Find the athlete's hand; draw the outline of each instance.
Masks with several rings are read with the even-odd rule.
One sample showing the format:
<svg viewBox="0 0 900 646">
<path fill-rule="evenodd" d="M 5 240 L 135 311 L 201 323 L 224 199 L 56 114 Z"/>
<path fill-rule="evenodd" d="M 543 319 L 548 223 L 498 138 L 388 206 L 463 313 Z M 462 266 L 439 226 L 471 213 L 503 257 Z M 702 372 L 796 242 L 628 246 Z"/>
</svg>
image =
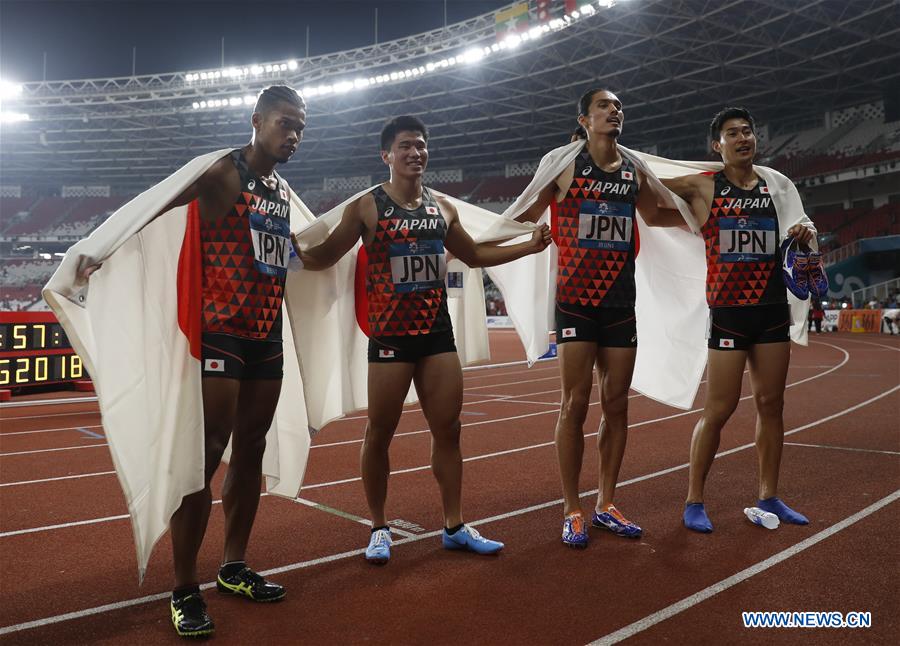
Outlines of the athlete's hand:
<svg viewBox="0 0 900 646">
<path fill-rule="evenodd" d="M 807 244 L 814 238 L 814 230 L 806 225 L 802 224 L 797 224 L 790 228 L 787 233 L 795 238 L 800 244 Z"/>
<path fill-rule="evenodd" d="M 76 282 L 81 283 L 86 283 L 91 275 L 102 267 L 102 263 L 94 263 L 79 268 L 76 273 L 77 274 L 77 278 Z"/>
<path fill-rule="evenodd" d="M 535 248 L 535 253 L 542 251 L 548 247 L 552 241 L 551 231 L 548 225 L 543 224 L 533 232 L 531 240 Z"/>
</svg>

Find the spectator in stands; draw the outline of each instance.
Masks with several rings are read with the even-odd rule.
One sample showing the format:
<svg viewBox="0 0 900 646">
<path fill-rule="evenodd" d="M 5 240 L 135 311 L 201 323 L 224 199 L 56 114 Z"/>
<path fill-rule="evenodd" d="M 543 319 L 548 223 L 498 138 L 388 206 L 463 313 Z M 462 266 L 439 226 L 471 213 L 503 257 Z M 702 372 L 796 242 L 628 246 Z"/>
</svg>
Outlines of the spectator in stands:
<svg viewBox="0 0 900 646">
<path fill-rule="evenodd" d="M 900 309 L 892 309 L 892 310 L 885 312 L 883 319 L 884 324 L 886 327 L 889 334 L 894 335 L 894 328 L 897 328 L 899 335 L 900 333 Z"/>
<path fill-rule="evenodd" d="M 557 217 L 556 238 L 558 261 L 555 316 L 563 398 L 554 436 L 564 495 L 562 543 L 574 548 L 586 548 L 589 538 L 580 499 L 579 483 L 584 451 L 583 427 L 590 403 L 595 365 L 599 379 L 602 416 L 598 435 L 599 453 L 598 495 L 591 513 L 591 524 L 624 537 L 641 537 L 642 529 L 615 508 L 613 501 L 626 446 L 628 427 L 628 398 L 637 352 L 637 334 L 635 314 L 635 209 L 646 219 L 654 217 L 659 198 L 631 159 L 623 156 L 616 145 L 625 120 L 621 101 L 613 92 L 600 88 L 587 91 L 578 101 L 576 137 L 588 140 L 585 147 L 567 168 L 541 191 L 535 203 L 516 219 L 537 222 L 552 204 Z M 580 228 L 582 217 L 591 230 Z"/>
<path fill-rule="evenodd" d="M 734 411 L 741 396 L 744 369 L 747 362 L 757 411 L 756 445 L 759 458 L 759 499 L 757 506 L 776 514 L 783 523 L 807 524 L 809 520 L 776 497 L 784 436 L 783 409 L 785 384 L 790 356 L 791 315 L 786 294 L 786 286 L 799 298 L 809 297 L 809 289 L 801 290 L 783 270 L 778 241 L 789 235 L 804 245 L 814 239 L 816 231 L 801 209 L 799 194 L 791 201 L 779 197 L 783 210 L 799 205 L 789 212 L 778 212 L 774 191 L 797 191 L 786 177 L 772 170 L 753 166 L 757 145 L 754 117 L 744 108 L 726 108 L 717 114 L 710 125 L 709 140 L 713 151 L 721 156 L 725 168 L 714 174 L 698 174 L 663 180 L 665 185 L 689 204 L 707 244 L 707 298 L 710 308 L 710 326 L 708 336 L 708 387 L 703 415 L 694 429 L 690 453 L 689 486 L 683 518 L 685 526 L 700 533 L 714 530 L 703 504 L 704 485 L 719 446 L 721 431 Z M 684 223 L 680 213 L 667 211 L 670 227 Z M 754 227 L 749 237 L 738 235 L 747 232 L 747 225 Z M 739 210 L 743 224 L 731 211 Z"/>
<path fill-rule="evenodd" d="M 822 323 L 824 319 L 824 310 L 821 303 L 818 299 L 813 298 L 812 301 L 809 313 L 809 320 L 808 331 L 812 331 L 814 325 L 817 334 L 820 334 L 822 330 Z"/>
</svg>

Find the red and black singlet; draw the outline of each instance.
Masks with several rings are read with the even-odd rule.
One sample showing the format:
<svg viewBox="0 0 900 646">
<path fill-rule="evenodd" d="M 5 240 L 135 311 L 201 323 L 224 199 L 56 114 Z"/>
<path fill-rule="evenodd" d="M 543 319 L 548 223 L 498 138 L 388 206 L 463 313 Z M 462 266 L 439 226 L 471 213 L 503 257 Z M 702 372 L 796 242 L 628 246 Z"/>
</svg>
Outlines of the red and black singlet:
<svg viewBox="0 0 900 646">
<path fill-rule="evenodd" d="M 445 283 L 446 263 L 444 248 L 447 225 L 438 205 L 427 188 L 423 188 L 422 203 L 416 210 L 405 210 L 393 201 L 379 185 L 372 191 L 378 216 L 374 239 L 366 247 L 368 258 L 366 288 L 367 286 L 369 333 L 374 337 L 426 334 L 451 330 Z"/>
<path fill-rule="evenodd" d="M 564 199 L 551 204 L 552 225 L 554 238 L 558 248 L 556 299 L 558 303 L 586 307 L 633 307 L 635 302 L 634 268 L 637 231 L 634 221 L 635 206 L 638 187 L 636 170 L 629 160 L 623 158 L 621 167 L 613 172 L 606 172 L 595 165 L 586 149 L 575 160 L 574 177 Z"/>
<path fill-rule="evenodd" d="M 290 249 L 290 207 L 288 186 L 275 174 L 276 183 L 272 189 L 249 170 L 242 149 L 232 151 L 231 156 L 240 176 L 241 192 L 226 216 L 213 221 L 199 220 L 203 260 L 202 306 L 203 332 L 228 334 L 244 338 L 281 342 L 282 326 L 281 310 Z"/>
<path fill-rule="evenodd" d="M 709 218 L 702 228 L 707 254 L 707 302 L 710 307 L 719 307 L 786 303 L 786 291 L 780 268 L 781 261 L 777 212 L 765 181 L 761 178 L 752 190 L 744 190 L 731 183 L 722 171 L 714 175 L 714 191 Z"/>
</svg>

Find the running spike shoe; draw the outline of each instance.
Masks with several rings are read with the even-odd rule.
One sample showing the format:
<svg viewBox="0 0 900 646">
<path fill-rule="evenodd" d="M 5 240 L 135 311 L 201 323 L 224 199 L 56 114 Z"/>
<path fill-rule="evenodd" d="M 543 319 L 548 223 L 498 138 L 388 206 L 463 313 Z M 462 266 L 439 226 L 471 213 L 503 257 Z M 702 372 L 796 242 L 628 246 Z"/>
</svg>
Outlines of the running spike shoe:
<svg viewBox="0 0 900 646">
<path fill-rule="evenodd" d="M 799 251 L 799 246 L 794 237 L 788 236 L 781 245 L 783 278 L 786 288 L 796 297 L 801 300 L 805 300 L 809 298 L 810 291 L 808 282 L 809 278 L 808 273 L 809 257 L 807 253 Z"/>
<path fill-rule="evenodd" d="M 591 523 L 593 527 L 606 529 L 619 536 L 630 538 L 640 538 L 642 535 L 642 529 L 634 523 L 628 520 L 612 505 L 608 505 L 605 511 L 598 513 L 593 513 Z"/>
<path fill-rule="evenodd" d="M 827 296 L 829 289 L 829 284 L 822 257 L 821 252 L 812 252 L 808 254 L 808 282 L 810 293 L 819 297 L 823 297 Z"/>
<path fill-rule="evenodd" d="M 287 594 L 282 586 L 268 581 L 247 566 L 230 577 L 223 577 L 221 570 L 217 578 L 216 587 L 219 592 L 245 597 L 258 602 L 269 602 L 281 600 Z"/>
<path fill-rule="evenodd" d="M 565 517 L 562 532 L 562 541 L 564 545 L 578 549 L 583 549 L 588 546 L 589 538 L 585 522 L 582 514 L 578 512 L 574 512 Z"/>
<path fill-rule="evenodd" d="M 183 637 L 205 637 L 214 633 L 214 625 L 206 610 L 206 605 L 200 593 L 198 592 L 177 599 L 173 597 L 170 601 L 170 608 L 172 623 L 177 633 Z"/>
</svg>

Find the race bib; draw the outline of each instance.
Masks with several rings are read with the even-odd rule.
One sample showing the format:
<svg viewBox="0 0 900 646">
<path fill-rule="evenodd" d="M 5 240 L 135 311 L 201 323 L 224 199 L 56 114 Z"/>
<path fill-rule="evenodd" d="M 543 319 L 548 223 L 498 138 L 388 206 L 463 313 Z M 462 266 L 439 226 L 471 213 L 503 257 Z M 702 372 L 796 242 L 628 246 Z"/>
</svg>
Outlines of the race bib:
<svg viewBox="0 0 900 646">
<path fill-rule="evenodd" d="M 719 249 L 721 261 L 728 263 L 769 261 L 774 257 L 777 249 L 777 223 L 775 218 L 758 218 L 724 217 L 719 219 Z"/>
<path fill-rule="evenodd" d="M 422 290 L 439 288 L 443 285 L 446 272 L 446 262 L 444 251 L 443 240 L 425 240 L 416 242 L 391 244 L 389 249 L 392 278 L 396 292 L 410 292 Z"/>
<path fill-rule="evenodd" d="M 254 260 L 256 268 L 263 274 L 282 278 L 286 276 L 286 272 L 290 258 L 291 246 L 289 221 L 285 218 L 263 215 L 255 212 L 250 214 L 249 220 L 254 251 Z"/>
<path fill-rule="evenodd" d="M 607 201 L 583 200 L 579 214 L 578 246 L 582 248 L 589 248 L 622 251 L 630 251 L 633 223 L 633 208 L 631 204 L 619 202 Z"/>
</svg>

